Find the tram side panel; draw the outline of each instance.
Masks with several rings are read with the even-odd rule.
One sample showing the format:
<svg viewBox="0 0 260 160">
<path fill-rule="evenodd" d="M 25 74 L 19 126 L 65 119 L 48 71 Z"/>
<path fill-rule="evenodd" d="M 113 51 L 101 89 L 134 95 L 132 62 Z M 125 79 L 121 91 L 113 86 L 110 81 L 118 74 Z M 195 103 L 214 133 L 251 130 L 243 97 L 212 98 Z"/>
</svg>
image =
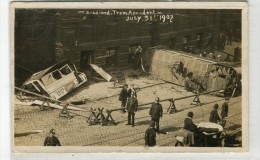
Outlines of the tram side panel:
<svg viewBox="0 0 260 160">
<path fill-rule="evenodd" d="M 188 82 L 195 90 L 199 88 L 203 91 L 210 91 L 224 89 L 230 85 L 230 80 L 232 80 L 231 73 L 234 68 L 223 65 L 222 66 L 217 64 L 213 61 L 205 59 L 192 55 L 188 55 L 179 51 L 175 51 L 164 49 L 158 49 L 154 48 L 152 49 L 148 49 L 145 55 L 145 60 L 150 66 L 150 72 L 153 76 L 161 79 L 167 81 L 183 86 Z"/>
</svg>

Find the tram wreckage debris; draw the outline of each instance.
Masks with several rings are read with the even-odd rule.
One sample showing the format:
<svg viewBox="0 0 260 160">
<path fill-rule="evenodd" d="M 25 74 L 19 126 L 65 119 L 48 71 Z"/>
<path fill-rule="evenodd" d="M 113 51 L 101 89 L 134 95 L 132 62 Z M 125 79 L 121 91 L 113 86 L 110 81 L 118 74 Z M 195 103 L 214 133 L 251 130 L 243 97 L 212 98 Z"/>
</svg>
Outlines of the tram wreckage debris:
<svg viewBox="0 0 260 160">
<path fill-rule="evenodd" d="M 238 90 L 238 85 L 240 85 L 241 76 L 240 67 L 235 68 L 225 63 L 216 62 L 179 51 L 174 51 L 159 47 L 153 47 L 147 49 L 145 54 L 143 56 L 142 63 L 142 70 L 150 73 L 154 76 L 159 78 L 167 82 L 174 83 L 178 85 L 184 86 L 186 90 L 195 92 L 195 95 L 177 98 L 164 99 L 160 101 L 169 101 L 170 104 L 167 110 L 167 114 L 178 112 L 177 108 L 174 102 L 185 98 L 194 97 L 194 98 L 190 105 L 201 105 L 199 95 L 220 93 L 225 94 L 225 92 L 231 93 L 233 97 L 235 91 Z M 87 118 L 88 125 L 99 124 L 103 125 L 108 123 L 117 124 L 113 118 L 111 114 L 115 111 L 123 110 L 126 108 L 118 108 L 106 110 L 106 117 L 104 113 L 104 108 L 101 108 L 85 110 L 74 106 L 75 103 L 83 104 L 86 102 L 81 100 L 74 103 L 72 102 L 64 102 L 57 100 L 59 99 L 74 89 L 87 82 L 86 74 L 78 72 L 74 64 L 69 63 L 69 61 L 65 61 L 56 64 L 46 69 L 34 74 L 23 84 L 22 88 L 14 87 L 23 94 L 33 95 L 35 97 L 28 100 L 19 102 L 28 105 L 34 105 L 32 104 L 40 105 L 41 110 L 51 108 L 60 109 L 61 111 L 59 117 L 64 117 L 71 118 L 70 112 L 71 113 Z M 108 81 L 110 81 L 112 77 L 101 68 L 92 64 L 92 68 L 98 72 L 102 77 Z M 78 111 L 89 112 L 91 116 L 80 115 L 70 111 Z M 147 105 L 152 103 L 138 105 L 141 106 Z"/>
<path fill-rule="evenodd" d="M 86 122 L 90 125 L 100 124 L 101 126 L 111 124 L 116 125 L 116 123 L 111 114 L 115 111 L 125 110 L 127 108 L 121 108 L 123 107 L 112 109 L 106 109 L 106 117 L 104 113 L 104 108 L 100 108 L 94 109 L 90 108 L 90 110 L 83 109 L 76 107 L 75 107 L 69 102 L 64 102 L 57 100 L 28 91 L 25 90 L 18 87 L 15 87 L 16 90 L 29 94 L 36 96 L 37 99 L 27 102 L 18 102 L 18 104 L 27 105 L 40 105 L 41 110 L 45 110 L 44 107 L 48 107 L 47 109 L 51 108 L 60 109 L 61 111 L 59 115 L 59 117 L 65 117 L 69 119 L 73 117 L 70 113 L 86 118 L 87 118 Z M 171 102 L 167 110 L 167 114 L 179 112 L 178 111 L 174 101 L 176 101 L 192 97 L 194 97 L 193 102 L 192 100 L 191 105 L 197 105 L 201 106 L 202 104 L 199 98 L 200 95 L 204 95 L 220 91 L 221 90 L 215 90 L 213 91 L 201 93 L 196 93 L 196 94 L 183 97 L 175 98 L 161 99 L 160 102 L 167 101 Z M 79 111 L 86 112 L 90 113 L 89 117 L 72 111 Z M 150 103 L 139 104 L 139 108 L 142 106 L 150 105 L 154 102 L 150 102 Z"/>
<path fill-rule="evenodd" d="M 67 60 L 56 64 L 48 68 L 33 74 L 28 80 L 26 80 L 22 86 L 23 89 L 42 95 L 50 97 L 57 100 L 64 96 L 76 88 L 77 88 L 86 82 L 87 82 L 87 78 L 85 74 L 77 71 L 75 65 L 71 63 Z"/>
<path fill-rule="evenodd" d="M 233 63 L 223 62 L 213 60 L 206 57 L 200 57 L 199 55 L 187 53 L 182 51 L 175 51 L 163 46 L 149 47 L 144 54 L 142 60 L 142 67 L 144 71 L 151 73 L 152 76 L 156 77 L 165 81 L 179 85 L 184 86 L 187 91 L 197 92 L 201 93 L 203 92 L 207 92 L 224 88 L 232 88 L 227 90 L 222 90 L 219 92 L 213 94 L 217 95 L 222 95 L 232 94 L 232 92 L 236 87 L 236 92 L 241 93 L 241 66 L 237 66 Z"/>
</svg>

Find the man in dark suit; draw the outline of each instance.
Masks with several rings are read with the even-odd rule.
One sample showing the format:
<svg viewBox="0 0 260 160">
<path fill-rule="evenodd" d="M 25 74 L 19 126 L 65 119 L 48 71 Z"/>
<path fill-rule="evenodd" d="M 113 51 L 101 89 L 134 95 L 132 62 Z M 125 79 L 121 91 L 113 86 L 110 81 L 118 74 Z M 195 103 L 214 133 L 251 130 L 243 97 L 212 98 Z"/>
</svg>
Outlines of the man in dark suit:
<svg viewBox="0 0 260 160">
<path fill-rule="evenodd" d="M 128 113 L 128 123 L 125 125 L 132 125 L 133 128 L 135 125 L 134 121 L 135 115 L 136 111 L 137 112 L 138 105 L 138 101 L 135 97 L 133 92 L 131 96 L 131 98 L 130 96 L 127 100 L 126 109 Z"/>
<path fill-rule="evenodd" d="M 130 87 L 132 88 L 128 89 L 128 97 L 131 97 L 132 93 L 136 99 L 137 97 L 137 92 L 135 88 L 134 89 L 134 84 L 133 85 L 132 83 Z"/>
<path fill-rule="evenodd" d="M 228 112 L 229 106 L 228 107 L 229 99 L 230 98 L 225 98 L 225 101 L 222 106 L 221 115 L 222 120 L 226 117 L 228 116 Z"/>
<path fill-rule="evenodd" d="M 51 129 L 49 133 L 51 135 L 46 137 L 44 142 L 44 146 L 61 146 L 59 139 L 55 136 L 55 130 L 53 129 Z"/>
<path fill-rule="evenodd" d="M 146 131 L 145 134 L 145 146 L 149 146 L 152 147 L 156 145 L 156 131 L 154 127 L 155 127 L 155 122 L 153 121 L 151 121 L 150 126 Z"/>
<path fill-rule="evenodd" d="M 154 101 L 150 109 L 149 114 L 151 117 L 151 121 L 154 121 L 156 126 L 156 130 L 160 131 L 159 130 L 159 122 L 160 118 L 162 118 L 163 113 L 163 109 L 161 104 L 159 102 L 159 97 L 156 97 L 155 102 Z"/>
<path fill-rule="evenodd" d="M 222 122 L 221 123 L 223 124 L 221 124 L 224 128 L 226 123 L 225 117 L 229 116 L 228 115 L 228 111 L 229 107 L 228 105 L 229 101 L 229 97 L 228 99 L 226 96 L 225 101 L 222 106 L 221 114 Z"/>
<path fill-rule="evenodd" d="M 219 107 L 218 104 L 215 104 L 213 107 L 213 109 L 210 114 L 209 121 L 213 123 L 219 123 L 217 122 L 221 120 L 220 119 L 219 115 L 217 111 L 218 107 Z"/>
<path fill-rule="evenodd" d="M 194 124 L 192 119 L 194 114 L 192 113 L 194 112 L 188 112 L 187 118 L 185 118 L 184 123 L 184 127 L 183 128 L 192 132 L 197 133 L 198 131 L 198 127 Z"/>
<path fill-rule="evenodd" d="M 129 85 L 125 84 L 120 93 L 119 97 L 119 101 L 121 101 L 121 106 L 123 109 L 126 105 L 126 101 L 127 101 L 128 94 L 127 90 L 128 86 Z M 123 114 L 125 111 L 126 110 L 123 110 Z"/>
<path fill-rule="evenodd" d="M 156 145 L 156 132 L 164 134 L 168 134 L 168 132 L 159 131 L 154 128 L 155 126 L 155 122 L 153 121 L 151 121 L 149 126 L 151 126 L 146 130 L 145 135 L 145 146 L 147 146 L 152 147 Z"/>
<path fill-rule="evenodd" d="M 183 129 L 181 129 L 177 131 L 175 136 L 177 141 L 175 145 L 176 146 L 178 146 L 180 144 L 183 146 L 191 146 L 195 145 L 195 140 L 197 144 L 198 142 L 201 138 L 198 127 L 194 124 L 192 119 L 194 114 L 192 113 L 194 112 L 188 112 L 187 118 L 184 119 L 184 125 Z"/>
<path fill-rule="evenodd" d="M 142 49 L 141 45 L 140 47 L 139 45 L 136 49 L 135 53 L 134 54 L 134 68 L 137 69 L 140 67 L 141 63 Z"/>
</svg>

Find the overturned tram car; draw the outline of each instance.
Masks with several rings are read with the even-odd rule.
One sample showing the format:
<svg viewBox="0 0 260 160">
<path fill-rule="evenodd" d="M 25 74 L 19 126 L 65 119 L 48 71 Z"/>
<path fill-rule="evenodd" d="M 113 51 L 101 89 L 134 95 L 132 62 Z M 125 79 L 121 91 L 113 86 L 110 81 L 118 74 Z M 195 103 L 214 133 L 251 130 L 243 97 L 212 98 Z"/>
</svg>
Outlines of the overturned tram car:
<svg viewBox="0 0 260 160">
<path fill-rule="evenodd" d="M 193 54 L 188 53 L 181 51 L 177 51 L 171 50 L 165 47 L 152 47 L 147 49 L 143 56 L 143 69 L 151 73 L 154 77 L 179 85 L 184 86 L 186 90 L 198 93 L 205 92 L 209 92 L 217 90 L 221 90 L 219 92 L 215 92 L 212 94 L 223 96 L 227 96 L 235 91 L 237 95 L 241 90 L 241 74 L 240 69 L 241 64 L 232 65 L 224 62 L 218 62 Z"/>
<path fill-rule="evenodd" d="M 49 97 L 50 97 L 57 100 L 64 96 L 71 91 L 86 82 L 87 82 L 87 78 L 85 74 L 77 71 L 77 70 L 74 64 L 73 64 L 68 61 L 64 61 L 59 63 L 58 63 L 43 70 L 33 74 L 29 79 L 24 82 L 22 88 L 28 91 L 29 91 Z"/>
</svg>

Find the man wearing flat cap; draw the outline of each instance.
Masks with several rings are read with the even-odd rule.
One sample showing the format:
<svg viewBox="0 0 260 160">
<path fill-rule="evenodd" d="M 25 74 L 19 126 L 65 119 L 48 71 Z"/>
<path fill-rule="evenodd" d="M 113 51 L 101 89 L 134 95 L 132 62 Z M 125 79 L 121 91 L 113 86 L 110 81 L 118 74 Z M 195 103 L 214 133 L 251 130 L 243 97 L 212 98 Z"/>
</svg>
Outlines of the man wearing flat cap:
<svg viewBox="0 0 260 160">
<path fill-rule="evenodd" d="M 49 132 L 50 135 L 46 137 L 44 142 L 44 146 L 61 146 L 59 139 L 55 136 L 55 130 L 53 129 L 52 128 Z"/>
<path fill-rule="evenodd" d="M 151 147 L 156 145 L 156 131 L 154 127 L 155 127 L 155 122 L 153 121 L 151 121 L 149 126 L 151 126 L 146 130 L 145 135 L 145 146 L 151 146 Z"/>
<path fill-rule="evenodd" d="M 220 122 L 220 118 L 217 110 L 219 106 L 218 104 L 214 104 L 213 109 L 210 114 L 209 121 L 213 123 L 218 123 L 219 120 Z"/>
<path fill-rule="evenodd" d="M 153 121 L 151 121 L 149 125 L 149 128 L 146 130 L 145 135 L 145 146 L 152 147 L 156 145 L 156 132 L 164 134 L 168 134 L 168 132 L 159 131 L 155 129 L 155 122 Z"/>
</svg>

